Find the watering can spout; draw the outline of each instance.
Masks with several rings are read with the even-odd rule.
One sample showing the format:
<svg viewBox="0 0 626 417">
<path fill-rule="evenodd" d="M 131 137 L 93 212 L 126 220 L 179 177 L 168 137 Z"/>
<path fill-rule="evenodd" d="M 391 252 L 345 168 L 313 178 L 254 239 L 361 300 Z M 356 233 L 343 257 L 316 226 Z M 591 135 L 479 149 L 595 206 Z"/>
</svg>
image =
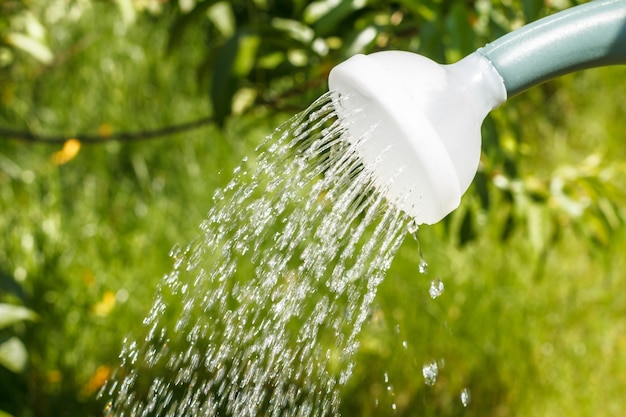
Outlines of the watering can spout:
<svg viewBox="0 0 626 417">
<path fill-rule="evenodd" d="M 340 119 L 344 121 L 347 139 L 372 175 L 375 186 L 385 194 L 388 200 L 420 224 L 436 223 L 456 208 L 476 173 L 481 151 L 480 129 L 485 116 L 508 98 L 544 81 L 569 72 L 597 66 L 626 63 L 626 0 L 599 0 L 563 11 L 530 24 L 504 36 L 451 65 L 441 65 L 414 53 L 397 51 L 380 52 L 369 55 L 356 55 L 334 68 L 329 75 L 329 90 L 334 93 L 335 107 Z"/>
<path fill-rule="evenodd" d="M 478 166 L 481 143 L 480 127 L 485 116 L 507 98 L 502 79 L 484 56 L 475 53 L 452 65 L 441 65 L 417 54 L 399 51 L 384 51 L 365 56 L 360 54 L 332 69 L 329 78 L 329 87 L 335 94 L 335 107 L 340 118 L 346 120 L 347 138 L 372 174 L 375 185 L 384 192 L 388 200 L 399 207 L 419 223 L 433 224 L 458 206 L 462 195 L 470 185 Z"/>
</svg>

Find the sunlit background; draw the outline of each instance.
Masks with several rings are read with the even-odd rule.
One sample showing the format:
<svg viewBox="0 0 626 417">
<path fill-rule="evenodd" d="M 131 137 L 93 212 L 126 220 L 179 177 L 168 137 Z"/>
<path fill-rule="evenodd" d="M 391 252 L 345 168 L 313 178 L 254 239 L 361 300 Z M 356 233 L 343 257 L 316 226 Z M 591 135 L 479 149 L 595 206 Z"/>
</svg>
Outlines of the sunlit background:
<svg viewBox="0 0 626 417">
<path fill-rule="evenodd" d="M 442 63 L 453 62 L 514 28 L 577 3 L 566 0 L 488 1 L 399 0 L 395 1 L 149 0 L 0 0 L 0 249 L 0 416 L 100 416 L 105 404 L 96 394 L 115 369 L 124 336 L 136 333 L 151 304 L 159 281 L 171 268 L 170 248 L 193 239 L 211 203 L 214 189 L 227 183 L 234 168 L 278 125 L 326 91 L 328 70 L 353 54 L 392 49 L 416 51 Z M 416 416 L 621 415 L 626 407 L 626 259 L 626 161 L 625 156 L 626 68 L 612 67 L 569 75 L 517 96 L 490 115 L 483 126 L 483 152 L 480 169 L 460 208 L 439 224 L 418 230 L 429 272 L 420 275 L 418 242 L 408 236 L 380 290 L 362 334 L 353 377 L 343 389 L 341 410 L 344 416 Z M 428 379 L 431 367 L 437 366 L 437 380 Z"/>
</svg>

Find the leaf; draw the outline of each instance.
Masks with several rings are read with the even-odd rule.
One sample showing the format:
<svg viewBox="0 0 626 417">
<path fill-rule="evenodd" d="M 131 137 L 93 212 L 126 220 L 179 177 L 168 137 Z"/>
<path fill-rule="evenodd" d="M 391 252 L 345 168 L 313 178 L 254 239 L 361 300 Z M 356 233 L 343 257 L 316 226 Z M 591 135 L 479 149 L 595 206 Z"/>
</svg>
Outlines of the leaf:
<svg viewBox="0 0 626 417">
<path fill-rule="evenodd" d="M 223 126 L 226 117 L 231 113 L 234 95 L 238 88 L 240 80 L 248 76 L 254 67 L 256 60 L 257 51 L 260 44 L 260 39 L 257 34 L 244 29 L 238 31 L 218 50 L 213 70 L 212 85 L 210 93 L 210 97 L 213 107 L 214 117 L 218 125 Z"/>
<path fill-rule="evenodd" d="M 135 22 L 136 18 L 136 12 L 132 0 L 115 0 L 123 20 L 125 26 L 130 26 Z"/>
<path fill-rule="evenodd" d="M 16 337 L 11 337 L 0 345 L 0 365 L 15 373 L 23 371 L 26 366 L 28 358 L 28 353 L 23 343 Z"/>
<path fill-rule="evenodd" d="M 411 12 L 416 18 L 423 19 L 427 21 L 436 21 L 439 17 L 441 6 L 433 4 L 425 4 L 433 2 L 429 2 L 410 0 L 401 0 L 400 3 L 405 8 Z"/>
<path fill-rule="evenodd" d="M 14 295 L 23 301 L 26 297 L 23 289 L 16 281 L 11 275 L 7 274 L 0 270 L 0 291 L 6 292 Z"/>
<path fill-rule="evenodd" d="M 29 54 L 36 59 L 45 64 L 50 64 L 53 60 L 54 56 L 50 49 L 42 41 L 20 33 L 10 33 L 6 35 L 6 39 L 9 44 Z"/>
<path fill-rule="evenodd" d="M 251 107 L 254 103 L 258 93 L 256 89 L 250 88 L 241 88 L 234 94 L 233 98 L 232 109 L 232 113 L 236 115 L 240 115 L 244 113 L 245 110 Z"/>
<path fill-rule="evenodd" d="M 218 30 L 222 36 L 226 38 L 234 34 L 236 27 L 236 18 L 234 14 L 232 5 L 228 2 L 224 1 L 220 1 L 211 6 L 207 11 L 207 16 Z"/>
<path fill-rule="evenodd" d="M 212 83 L 210 91 L 210 100 L 213 107 L 213 115 L 218 125 L 223 126 L 225 119 L 229 114 L 232 106 L 232 101 L 236 88 L 236 80 L 233 74 L 233 68 L 237 55 L 239 47 L 239 42 L 238 35 L 234 35 L 218 50 L 213 70 Z"/>
<path fill-rule="evenodd" d="M 541 12 L 544 5 L 544 0 L 522 0 L 522 8 L 526 22 L 531 22 L 541 17 Z"/>
<path fill-rule="evenodd" d="M 305 16 L 308 16 L 307 23 L 314 23 L 313 27 L 317 36 L 326 36 L 333 33 L 338 33 L 342 31 L 340 29 L 343 25 L 345 19 L 355 12 L 362 9 L 368 5 L 366 0 L 328 0 L 312 3 L 305 12 Z M 314 5 L 325 7 L 324 12 L 315 14 L 311 10 Z"/>
<path fill-rule="evenodd" d="M 180 10 L 184 13 L 187 13 L 191 11 L 197 3 L 197 1 L 195 0 L 179 0 L 178 2 L 178 6 Z"/>
<path fill-rule="evenodd" d="M 608 227 L 601 217 L 593 215 L 588 215 L 584 217 L 584 222 L 582 225 L 582 227 L 592 243 L 599 247 L 604 248 L 610 243 L 611 232 Z"/>
<path fill-rule="evenodd" d="M 2 410 L 0 410 L 0 417 L 15 417 L 11 414 L 9 414 L 9 413 Z"/>
<path fill-rule="evenodd" d="M 374 42 L 378 34 L 378 32 L 375 26 L 368 26 L 365 28 L 356 35 L 352 41 L 348 43 L 348 47 L 346 49 L 346 54 L 351 55 L 362 53 L 366 50 L 368 46 Z"/>
<path fill-rule="evenodd" d="M 216 0 L 208 0 L 197 3 L 195 6 L 190 12 L 181 14 L 174 22 L 170 28 L 166 51 L 171 52 L 180 45 L 185 32 L 192 26 L 206 16 L 206 11 L 213 5 L 219 1 Z"/>
<path fill-rule="evenodd" d="M 613 202 L 608 198 L 603 197 L 598 199 L 597 203 L 599 211 L 600 212 L 611 229 L 615 230 L 623 225 L 623 220 L 619 214 L 619 210 Z"/>
<path fill-rule="evenodd" d="M 465 213 L 462 220 L 459 232 L 459 245 L 463 246 L 467 244 L 475 239 L 477 235 L 474 225 L 474 216 L 473 209 L 471 206 Z"/>
<path fill-rule="evenodd" d="M 3 303 L 0 306 L 0 329 L 5 328 L 22 321 L 27 320 L 35 320 L 37 316 L 34 312 L 24 307 Z"/>
<path fill-rule="evenodd" d="M 313 41 L 314 37 L 314 31 L 308 26 L 296 20 L 291 19 L 277 18 L 273 18 L 271 22 L 272 27 L 282 32 L 286 35 L 304 44 L 308 44 Z"/>
<path fill-rule="evenodd" d="M 238 50 L 233 65 L 233 75 L 242 78 L 248 76 L 254 67 L 256 60 L 257 51 L 258 51 L 261 40 L 256 34 L 248 33 L 240 33 Z"/>
<path fill-rule="evenodd" d="M 478 171 L 473 181 L 475 193 L 478 195 L 482 210 L 486 210 L 490 208 L 490 195 L 488 178 L 483 171 Z"/>
<path fill-rule="evenodd" d="M 448 31 L 450 35 L 451 41 L 448 47 L 447 55 L 450 62 L 455 61 L 461 58 L 475 49 L 475 34 L 470 23 L 468 10 L 464 3 L 457 2 L 452 9 L 450 14 L 446 20 Z"/>
<path fill-rule="evenodd" d="M 502 242 L 506 242 L 513 234 L 517 226 L 517 220 L 514 214 L 510 212 L 507 213 L 500 232 L 499 239 Z"/>
<path fill-rule="evenodd" d="M 538 255 L 544 251 L 548 245 L 552 235 L 552 224 L 549 209 L 546 205 L 541 204 L 529 203 L 526 210 L 529 241 L 533 250 Z"/>
</svg>

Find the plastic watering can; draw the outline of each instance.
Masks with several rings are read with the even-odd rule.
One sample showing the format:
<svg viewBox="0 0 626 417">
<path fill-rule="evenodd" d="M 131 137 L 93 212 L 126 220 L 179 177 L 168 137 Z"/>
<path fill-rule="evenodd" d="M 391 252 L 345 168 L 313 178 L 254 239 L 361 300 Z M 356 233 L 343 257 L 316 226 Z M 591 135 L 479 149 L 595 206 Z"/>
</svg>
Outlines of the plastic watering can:
<svg viewBox="0 0 626 417">
<path fill-rule="evenodd" d="M 478 168 L 481 143 L 480 127 L 487 114 L 509 98 L 542 82 L 567 73 L 593 67 L 626 63 L 626 0 L 598 0 L 565 10 L 522 27 L 477 50 L 458 62 L 450 65 L 441 65 L 417 54 L 400 51 L 388 51 L 354 56 L 332 69 L 329 78 L 329 90 L 335 93 L 335 106 L 340 118 L 344 118 L 348 137 L 367 169 L 372 171 L 375 185 L 385 193 L 389 201 L 398 206 L 418 223 L 432 224 L 437 222 L 458 207 L 462 194 L 467 190 Z M 361 117 L 353 117 L 359 111 Z"/>
</svg>

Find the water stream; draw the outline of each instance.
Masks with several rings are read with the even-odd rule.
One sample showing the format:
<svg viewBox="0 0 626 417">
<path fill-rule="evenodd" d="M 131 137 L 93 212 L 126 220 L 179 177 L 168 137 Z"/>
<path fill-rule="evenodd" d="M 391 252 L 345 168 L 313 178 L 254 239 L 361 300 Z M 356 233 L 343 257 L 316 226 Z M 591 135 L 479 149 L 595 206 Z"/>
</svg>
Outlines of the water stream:
<svg viewBox="0 0 626 417">
<path fill-rule="evenodd" d="M 143 334 L 125 340 L 118 372 L 104 387 L 102 394 L 108 400 L 106 416 L 338 416 L 341 387 L 351 376 L 361 328 L 367 318 L 378 287 L 407 232 L 408 220 L 400 211 L 386 203 L 383 193 L 373 187 L 371 174 L 363 168 L 351 142 L 346 140 L 345 122 L 338 122 L 330 95 L 324 95 L 308 109 L 271 134 L 258 150 L 258 158 L 243 161 L 233 174 L 232 182 L 214 194 L 214 204 L 201 226 L 201 235 L 188 246 L 173 249 L 174 268 L 163 279 L 149 313 L 143 321 Z"/>
</svg>

